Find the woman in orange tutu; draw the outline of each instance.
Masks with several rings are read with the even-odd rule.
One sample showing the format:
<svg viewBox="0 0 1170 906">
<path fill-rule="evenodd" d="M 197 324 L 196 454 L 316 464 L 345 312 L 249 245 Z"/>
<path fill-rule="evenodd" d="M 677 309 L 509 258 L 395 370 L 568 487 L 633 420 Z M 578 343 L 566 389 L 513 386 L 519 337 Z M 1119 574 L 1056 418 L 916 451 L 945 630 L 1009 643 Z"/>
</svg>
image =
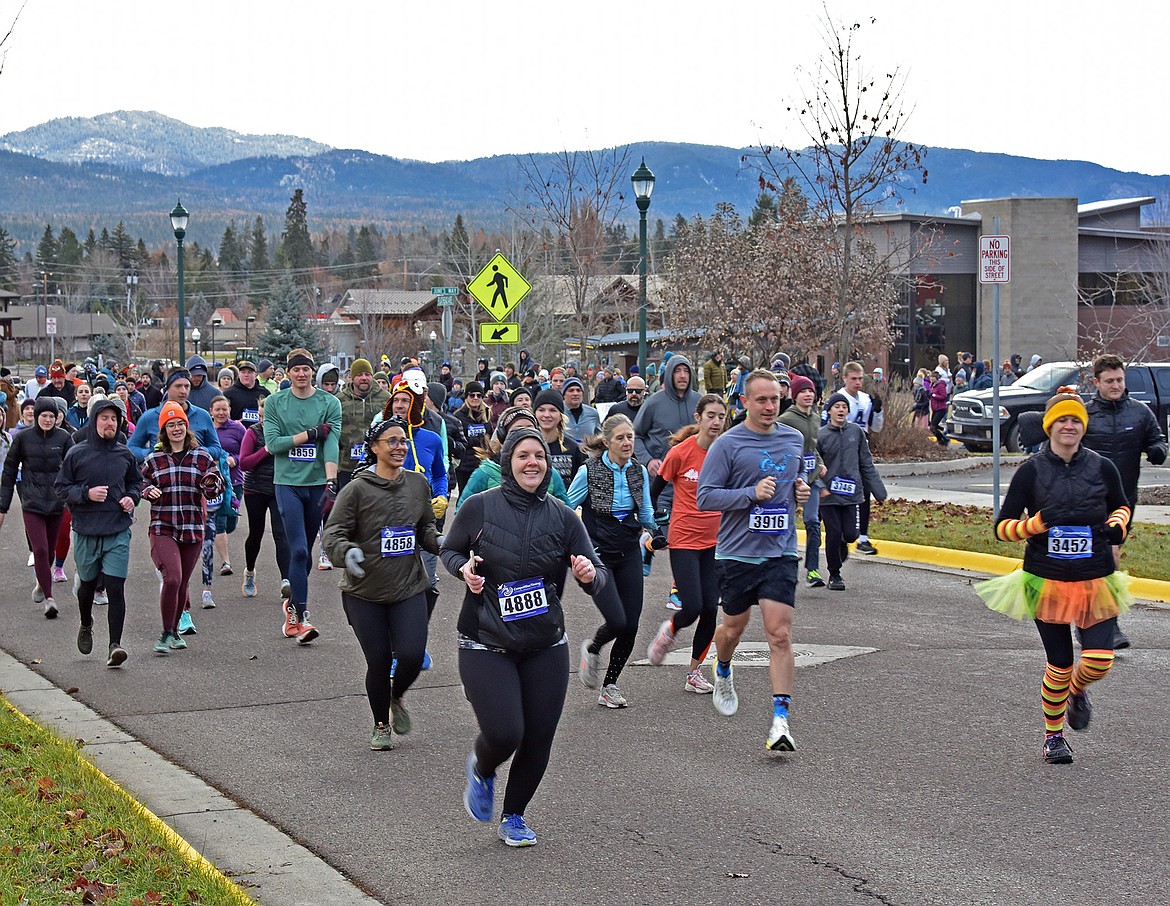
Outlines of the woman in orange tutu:
<svg viewBox="0 0 1170 906">
<path fill-rule="evenodd" d="M 1001 508 L 996 534 L 1001 541 L 1026 541 L 1023 570 L 978 584 L 976 589 L 988 607 L 1018 619 L 1034 619 L 1048 658 L 1041 691 L 1046 730 L 1042 758 L 1051 765 L 1072 763 L 1072 752 L 1063 734 L 1066 717 L 1071 730 L 1087 729 L 1092 714 L 1086 686 L 1104 677 L 1113 663 L 1112 637 L 1118 614 L 1131 605 L 1127 575 L 1116 572 L 1112 545 L 1124 542 L 1130 513 L 1119 473 L 1113 463 L 1081 445 L 1088 422 L 1086 409 L 1073 387 L 1063 387 L 1048 401 L 1042 422 L 1049 443 L 1016 470 Z M 1081 661 L 1075 664 L 1070 623 L 1080 628 L 1082 645 Z"/>
</svg>

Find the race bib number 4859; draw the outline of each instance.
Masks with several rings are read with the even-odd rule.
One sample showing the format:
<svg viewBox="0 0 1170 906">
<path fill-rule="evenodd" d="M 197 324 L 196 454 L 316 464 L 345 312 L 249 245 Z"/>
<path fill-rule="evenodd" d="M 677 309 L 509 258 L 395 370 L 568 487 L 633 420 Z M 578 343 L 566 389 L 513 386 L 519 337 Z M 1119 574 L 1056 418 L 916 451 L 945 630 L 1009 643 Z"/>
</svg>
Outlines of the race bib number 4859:
<svg viewBox="0 0 1170 906">
<path fill-rule="evenodd" d="M 316 460 L 317 456 L 317 448 L 314 443 L 291 447 L 288 453 L 288 457 L 291 461 L 308 462 L 312 462 Z"/>
<path fill-rule="evenodd" d="M 532 578 L 503 584 L 499 587 L 498 602 L 501 618 L 505 622 L 528 618 L 548 611 L 549 607 L 543 578 Z"/>
</svg>

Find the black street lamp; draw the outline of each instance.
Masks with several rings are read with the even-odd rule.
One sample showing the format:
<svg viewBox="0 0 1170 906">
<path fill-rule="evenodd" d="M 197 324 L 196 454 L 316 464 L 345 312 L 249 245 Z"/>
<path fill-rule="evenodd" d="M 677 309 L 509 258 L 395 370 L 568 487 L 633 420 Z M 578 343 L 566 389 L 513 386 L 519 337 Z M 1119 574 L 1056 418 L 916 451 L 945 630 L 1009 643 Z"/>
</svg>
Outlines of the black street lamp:
<svg viewBox="0 0 1170 906">
<path fill-rule="evenodd" d="M 189 218 L 189 212 L 181 205 L 181 200 L 177 200 L 177 204 L 170 214 L 170 218 L 177 243 L 177 267 L 178 289 L 177 307 L 178 319 L 179 365 L 184 366 L 186 361 L 185 350 L 185 335 L 186 329 L 184 283 L 184 252 L 183 241 L 185 236 Z"/>
<path fill-rule="evenodd" d="M 247 316 L 245 320 L 245 347 L 248 351 L 251 356 L 249 336 L 249 332 L 250 324 L 256 321 L 255 316 Z"/>
<path fill-rule="evenodd" d="M 639 248 L 640 252 L 638 313 L 639 317 L 638 366 L 640 375 L 646 375 L 647 364 L 647 214 L 655 180 L 653 173 L 647 167 L 643 157 L 640 165 L 631 177 L 640 218 L 639 227 Z"/>
</svg>

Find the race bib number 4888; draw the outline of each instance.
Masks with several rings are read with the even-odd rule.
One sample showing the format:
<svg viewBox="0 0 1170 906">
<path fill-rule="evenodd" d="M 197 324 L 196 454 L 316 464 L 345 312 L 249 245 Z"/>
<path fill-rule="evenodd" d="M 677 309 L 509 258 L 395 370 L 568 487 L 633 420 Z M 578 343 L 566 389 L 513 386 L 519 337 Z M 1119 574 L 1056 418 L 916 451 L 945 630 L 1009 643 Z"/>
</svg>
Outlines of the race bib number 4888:
<svg viewBox="0 0 1170 906">
<path fill-rule="evenodd" d="M 549 607 L 543 578 L 534 578 L 504 584 L 499 587 L 498 601 L 501 618 L 505 622 L 528 618 L 548 611 Z"/>
</svg>

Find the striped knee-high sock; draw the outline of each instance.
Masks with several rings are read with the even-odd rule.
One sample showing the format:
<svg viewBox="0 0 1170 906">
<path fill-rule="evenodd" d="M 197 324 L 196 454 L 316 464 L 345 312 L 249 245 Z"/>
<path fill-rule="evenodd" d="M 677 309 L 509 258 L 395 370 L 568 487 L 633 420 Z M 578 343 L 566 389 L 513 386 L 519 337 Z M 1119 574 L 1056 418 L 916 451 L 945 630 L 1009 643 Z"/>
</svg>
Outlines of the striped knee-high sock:
<svg viewBox="0 0 1170 906">
<path fill-rule="evenodd" d="M 1109 649 L 1090 649 L 1082 651 L 1082 656 L 1071 679 L 1070 688 L 1071 693 L 1082 693 L 1089 684 L 1100 680 L 1109 672 L 1114 660 L 1114 651 Z"/>
<path fill-rule="evenodd" d="M 1074 671 L 1073 667 L 1059 668 L 1047 663 L 1042 686 L 1042 699 L 1047 735 L 1057 734 L 1063 731 L 1070 684 Z"/>
</svg>

